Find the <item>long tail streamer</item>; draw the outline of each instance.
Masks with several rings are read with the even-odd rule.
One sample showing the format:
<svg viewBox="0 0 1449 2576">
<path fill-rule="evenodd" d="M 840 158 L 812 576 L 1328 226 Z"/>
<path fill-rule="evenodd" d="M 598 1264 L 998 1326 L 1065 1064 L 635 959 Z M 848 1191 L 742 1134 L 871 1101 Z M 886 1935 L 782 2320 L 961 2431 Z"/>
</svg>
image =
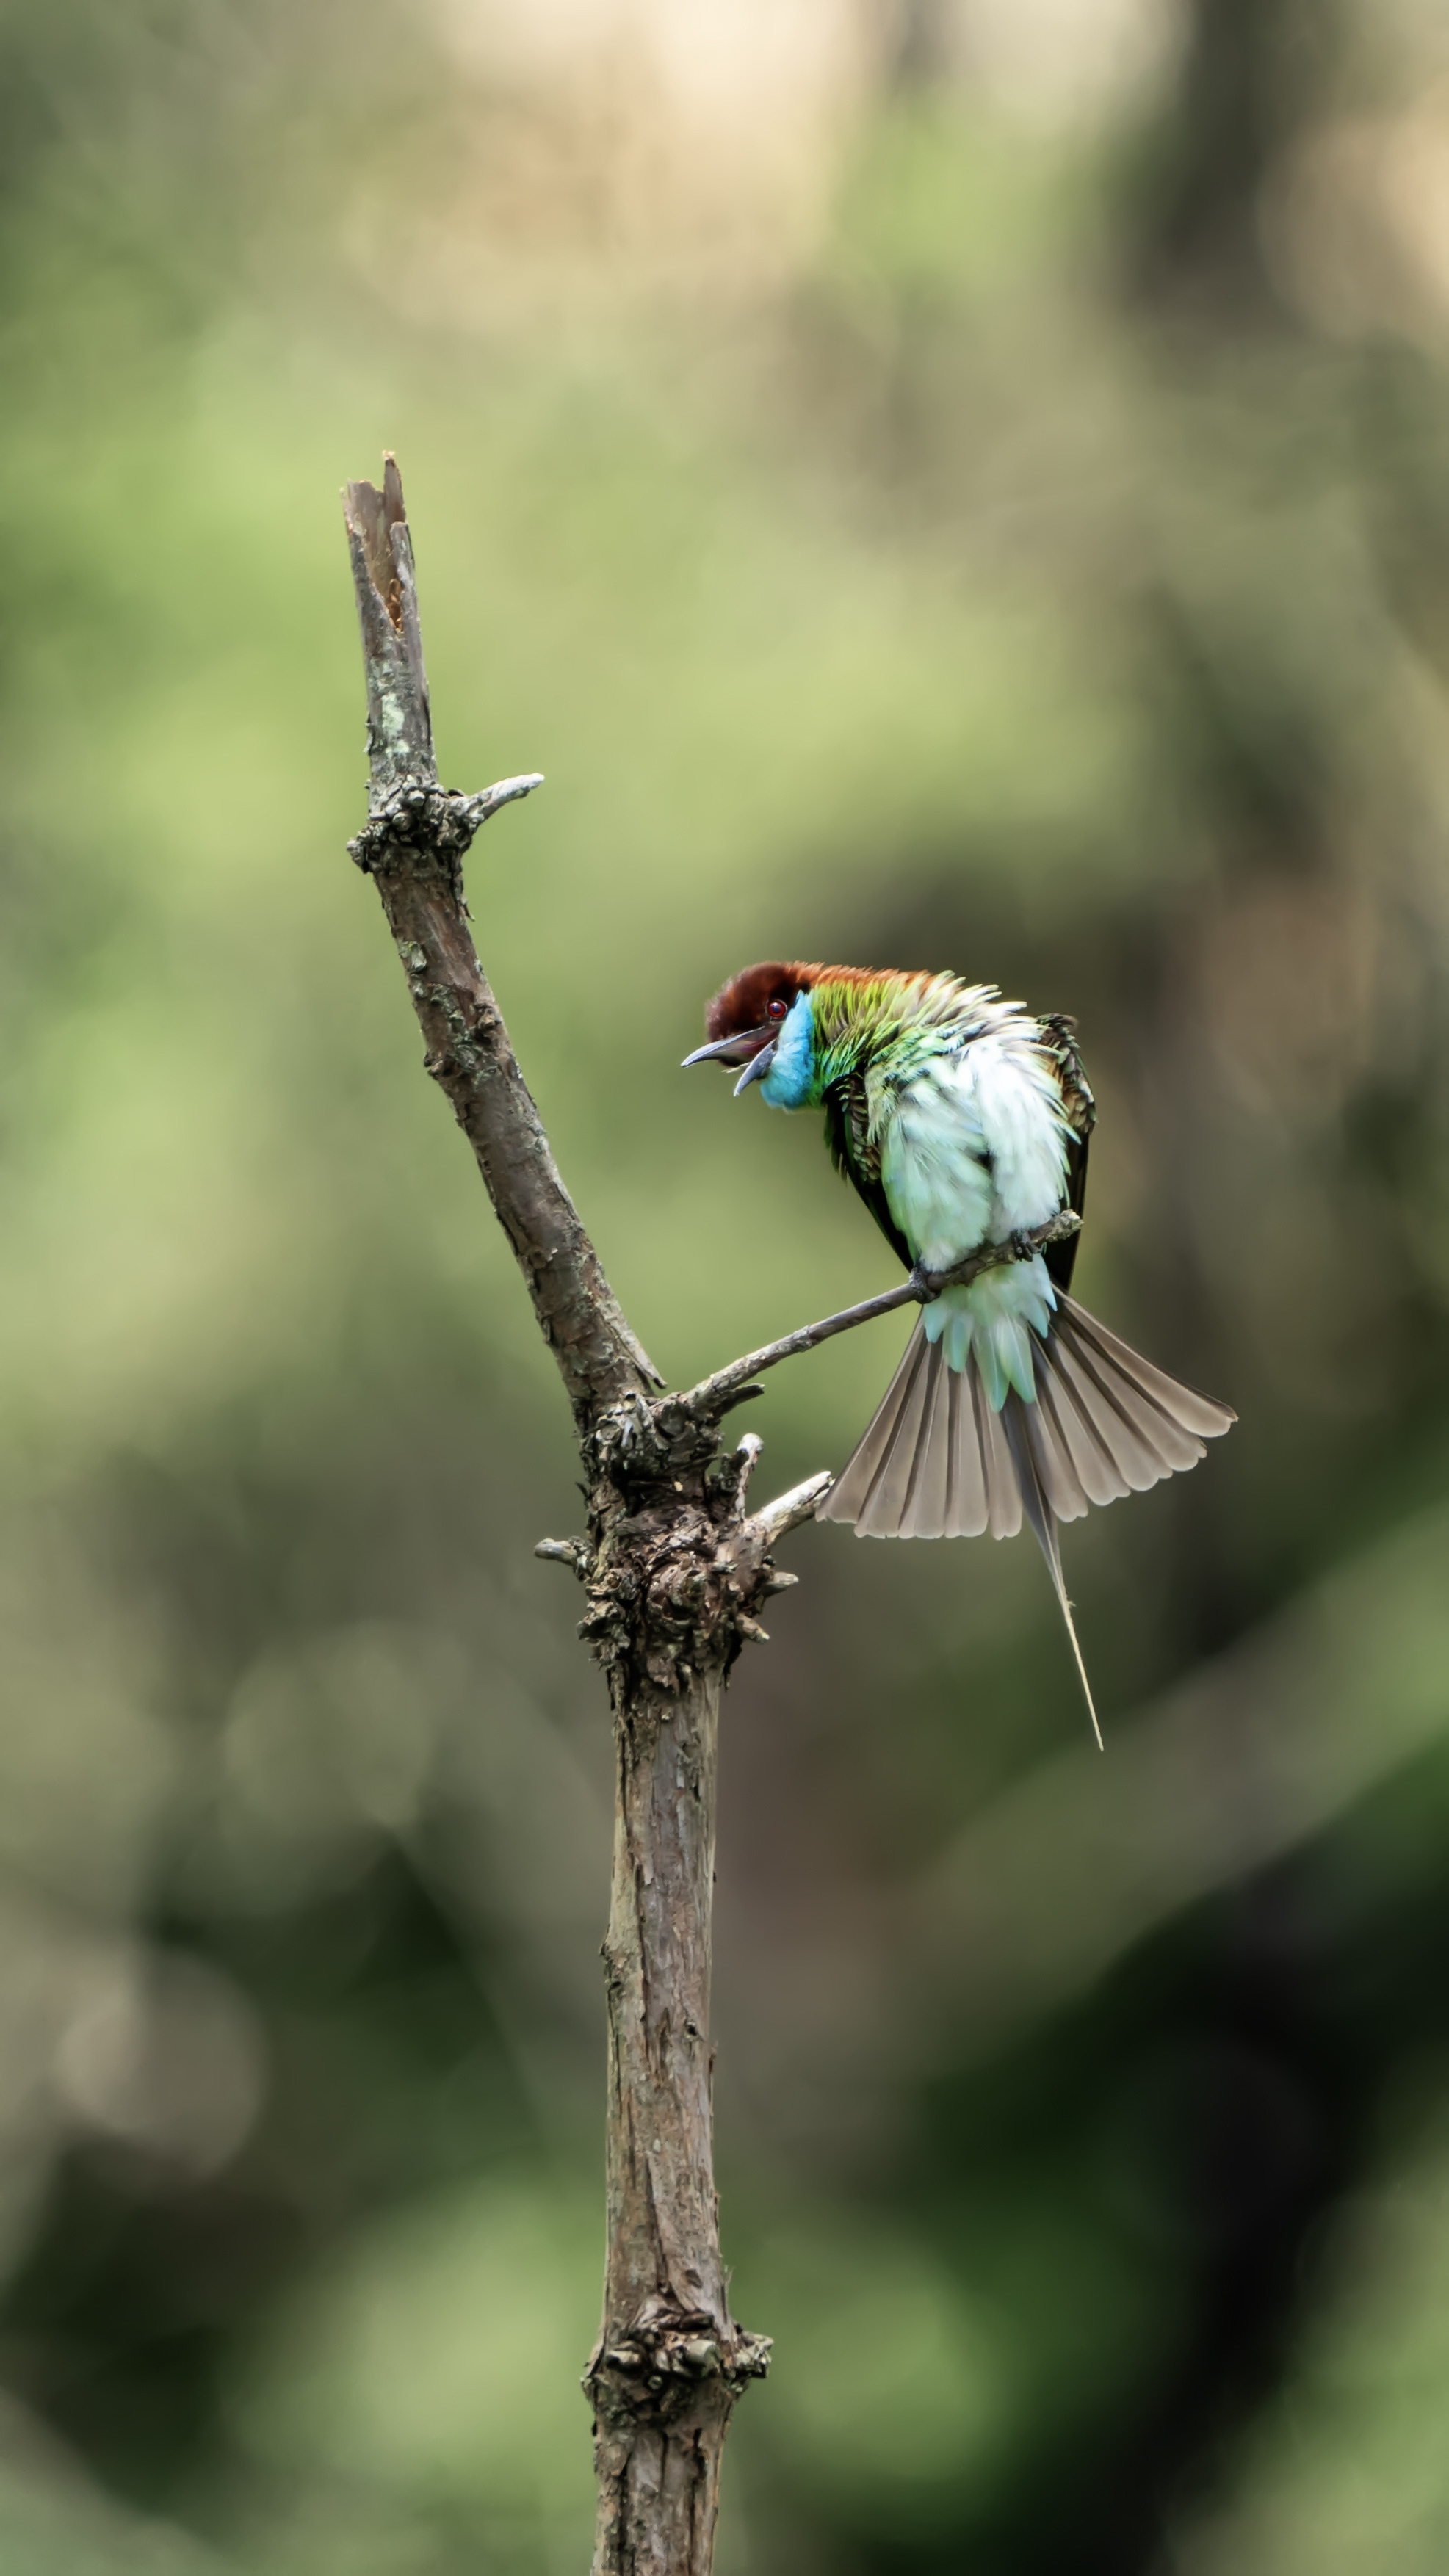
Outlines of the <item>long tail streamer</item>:
<svg viewBox="0 0 1449 2576">
<path fill-rule="evenodd" d="M 1167 1375 L 1128 1347 L 1067 1295 L 1059 1295 L 1047 1340 L 1035 1346 L 1036 1400 L 1028 1403 L 1012 1390 L 1000 1414 L 991 1409 L 973 1361 L 953 1372 L 919 1324 L 877 1413 L 818 1515 L 854 1524 L 861 1537 L 1014 1536 L 1027 1520 L 1041 1545 L 1064 1621 L 1099 1747 L 1102 1739 L 1061 1566 L 1058 1524 L 1196 1464 L 1205 1455 L 1202 1442 L 1225 1432 L 1236 1418 L 1230 1409 Z"/>
</svg>

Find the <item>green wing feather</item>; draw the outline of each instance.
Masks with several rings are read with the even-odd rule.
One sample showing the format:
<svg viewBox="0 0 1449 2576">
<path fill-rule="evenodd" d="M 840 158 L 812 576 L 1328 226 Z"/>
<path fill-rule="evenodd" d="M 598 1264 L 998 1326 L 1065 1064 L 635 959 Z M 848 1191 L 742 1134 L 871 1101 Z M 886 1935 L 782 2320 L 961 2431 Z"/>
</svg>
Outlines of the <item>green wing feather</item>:
<svg viewBox="0 0 1449 2576">
<path fill-rule="evenodd" d="M 865 1067 L 872 1054 L 897 1056 L 902 1077 L 939 1048 L 943 1028 L 966 1040 L 982 1026 L 982 1008 L 1000 1001 L 996 987 L 965 987 L 953 976 L 840 974 L 823 978 L 815 993 L 826 1141 L 835 1168 L 852 1184 L 905 1268 L 914 1266 L 910 1248 L 893 1218 L 881 1183 L 879 1142 L 871 1138 Z M 1041 1049 L 1053 1062 L 1070 1132 L 1066 1159 L 1067 1203 L 1079 1217 L 1083 1214 L 1089 1142 L 1095 1119 L 1095 1104 L 1077 1045 L 1074 1020 L 1068 1014 L 1050 1014 L 1036 1022 Z M 1071 1283 L 1078 1236 L 1048 1247 L 1044 1257 L 1053 1283 L 1064 1291 Z"/>
<path fill-rule="evenodd" d="M 855 1070 L 827 1088 L 824 1097 L 826 1142 L 835 1169 L 852 1184 L 907 1271 L 914 1266 L 909 1245 L 892 1217 L 880 1177 L 879 1147 L 869 1142 L 866 1088 L 863 1074 Z"/>
</svg>

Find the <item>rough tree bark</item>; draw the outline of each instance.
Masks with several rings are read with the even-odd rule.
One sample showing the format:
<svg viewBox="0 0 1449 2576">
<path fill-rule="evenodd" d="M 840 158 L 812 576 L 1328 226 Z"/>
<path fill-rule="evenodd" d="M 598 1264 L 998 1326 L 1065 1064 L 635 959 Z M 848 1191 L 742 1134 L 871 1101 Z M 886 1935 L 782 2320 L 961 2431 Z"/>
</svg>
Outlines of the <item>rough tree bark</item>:
<svg viewBox="0 0 1449 2576">
<path fill-rule="evenodd" d="M 437 783 L 409 533 L 397 465 L 388 458 L 382 489 L 354 482 L 345 496 L 368 690 L 369 818 L 351 853 L 376 884 L 426 1043 L 426 1067 L 448 1095 L 515 1252 L 574 1410 L 588 1496 L 588 1536 L 550 1547 L 589 1587 L 583 1630 L 607 1674 L 614 1721 L 617 1791 L 612 1901 L 604 1952 L 608 2015 L 608 2252 L 603 2327 L 584 2382 L 594 2408 L 599 2491 L 597 2576 L 709 2576 L 724 2433 L 736 2396 L 766 2365 L 768 2344 L 732 2320 L 719 2250 L 710 2122 L 710 1926 L 718 1717 L 722 1686 L 772 1582 L 771 1542 L 811 1512 L 825 1476 L 764 1514 L 747 1515 L 744 1496 L 758 1441 L 721 1454 L 717 1410 L 655 1397 L 658 1378 L 624 1318 L 561 1178 L 475 951 L 462 892 L 462 857 L 480 824 L 537 779 L 512 780 L 478 798 L 450 794 Z"/>
<path fill-rule="evenodd" d="M 540 1543 L 538 1554 L 568 1564 L 588 1590 L 581 1632 L 605 1670 L 613 1713 L 616 1801 L 611 1907 L 604 1951 L 608 2033 L 606 2273 L 602 2330 L 583 2382 L 594 2412 L 598 2507 L 594 2576 L 710 2576 L 724 2435 L 736 2398 L 767 2366 L 769 2343 L 732 2320 L 719 2245 L 711 2134 L 710 1964 L 718 1723 L 723 1686 L 767 1596 L 797 1580 L 772 1568 L 773 1544 L 812 1515 L 833 1481 L 823 1472 L 751 1515 L 745 1492 L 762 1443 L 749 1433 L 728 1453 L 719 1434 L 724 1414 L 756 1393 L 756 1374 L 818 1341 L 1036 1247 L 1076 1224 L 1070 1216 L 935 1278 L 920 1277 L 748 1355 L 683 1394 L 668 1394 L 626 1321 L 559 1173 L 472 942 L 461 865 L 474 834 L 494 813 L 543 782 L 530 773 L 469 797 L 440 787 L 434 755 L 412 551 L 397 463 L 387 457 L 383 486 L 351 482 L 344 497 L 368 688 L 369 820 L 349 851 L 376 884 L 426 1045 L 425 1067 L 448 1096 L 518 1260 L 573 1408 L 589 1504 L 586 1537 Z"/>
</svg>

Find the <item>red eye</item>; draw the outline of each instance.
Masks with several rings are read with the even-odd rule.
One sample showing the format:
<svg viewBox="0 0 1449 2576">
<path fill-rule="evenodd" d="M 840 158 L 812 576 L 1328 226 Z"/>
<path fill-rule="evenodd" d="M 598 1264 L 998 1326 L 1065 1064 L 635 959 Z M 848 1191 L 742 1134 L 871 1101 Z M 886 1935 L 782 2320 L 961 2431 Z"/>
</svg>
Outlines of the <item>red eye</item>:
<svg viewBox="0 0 1449 2576">
<path fill-rule="evenodd" d="M 767 1008 L 767 1017 L 771 1020 L 782 1020 L 787 1014 L 790 1005 L 783 999 L 777 998 L 770 1001 Z"/>
</svg>

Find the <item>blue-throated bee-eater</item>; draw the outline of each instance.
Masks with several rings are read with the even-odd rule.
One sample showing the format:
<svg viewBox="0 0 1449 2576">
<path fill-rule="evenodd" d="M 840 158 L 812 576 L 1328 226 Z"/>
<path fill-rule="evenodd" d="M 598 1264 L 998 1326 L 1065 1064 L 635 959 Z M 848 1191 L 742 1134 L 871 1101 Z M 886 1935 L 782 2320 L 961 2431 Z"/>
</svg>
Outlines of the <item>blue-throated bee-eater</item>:
<svg viewBox="0 0 1449 2576">
<path fill-rule="evenodd" d="M 1081 1216 L 1094 1107 L 1069 1017 L 1033 1017 L 993 986 L 969 985 L 953 975 L 772 961 L 747 968 L 726 983 L 706 1008 L 707 1043 L 684 1060 L 742 1067 L 737 1093 L 756 1083 L 769 1106 L 824 1109 L 827 1147 L 904 1263 L 925 1272 L 944 1272 L 982 1248 L 1034 1232 L 1067 1207 Z M 880 1408 L 818 1513 L 872 1537 L 1015 1536 L 1026 1518 L 1046 1558 L 1094 1723 L 1097 1719 L 1062 1577 L 1057 1524 L 1193 1465 L 1236 1418 L 1230 1409 L 1166 1375 L 1110 1333 L 1069 1296 L 1076 1236 L 943 1291 L 926 1305 Z"/>
</svg>

